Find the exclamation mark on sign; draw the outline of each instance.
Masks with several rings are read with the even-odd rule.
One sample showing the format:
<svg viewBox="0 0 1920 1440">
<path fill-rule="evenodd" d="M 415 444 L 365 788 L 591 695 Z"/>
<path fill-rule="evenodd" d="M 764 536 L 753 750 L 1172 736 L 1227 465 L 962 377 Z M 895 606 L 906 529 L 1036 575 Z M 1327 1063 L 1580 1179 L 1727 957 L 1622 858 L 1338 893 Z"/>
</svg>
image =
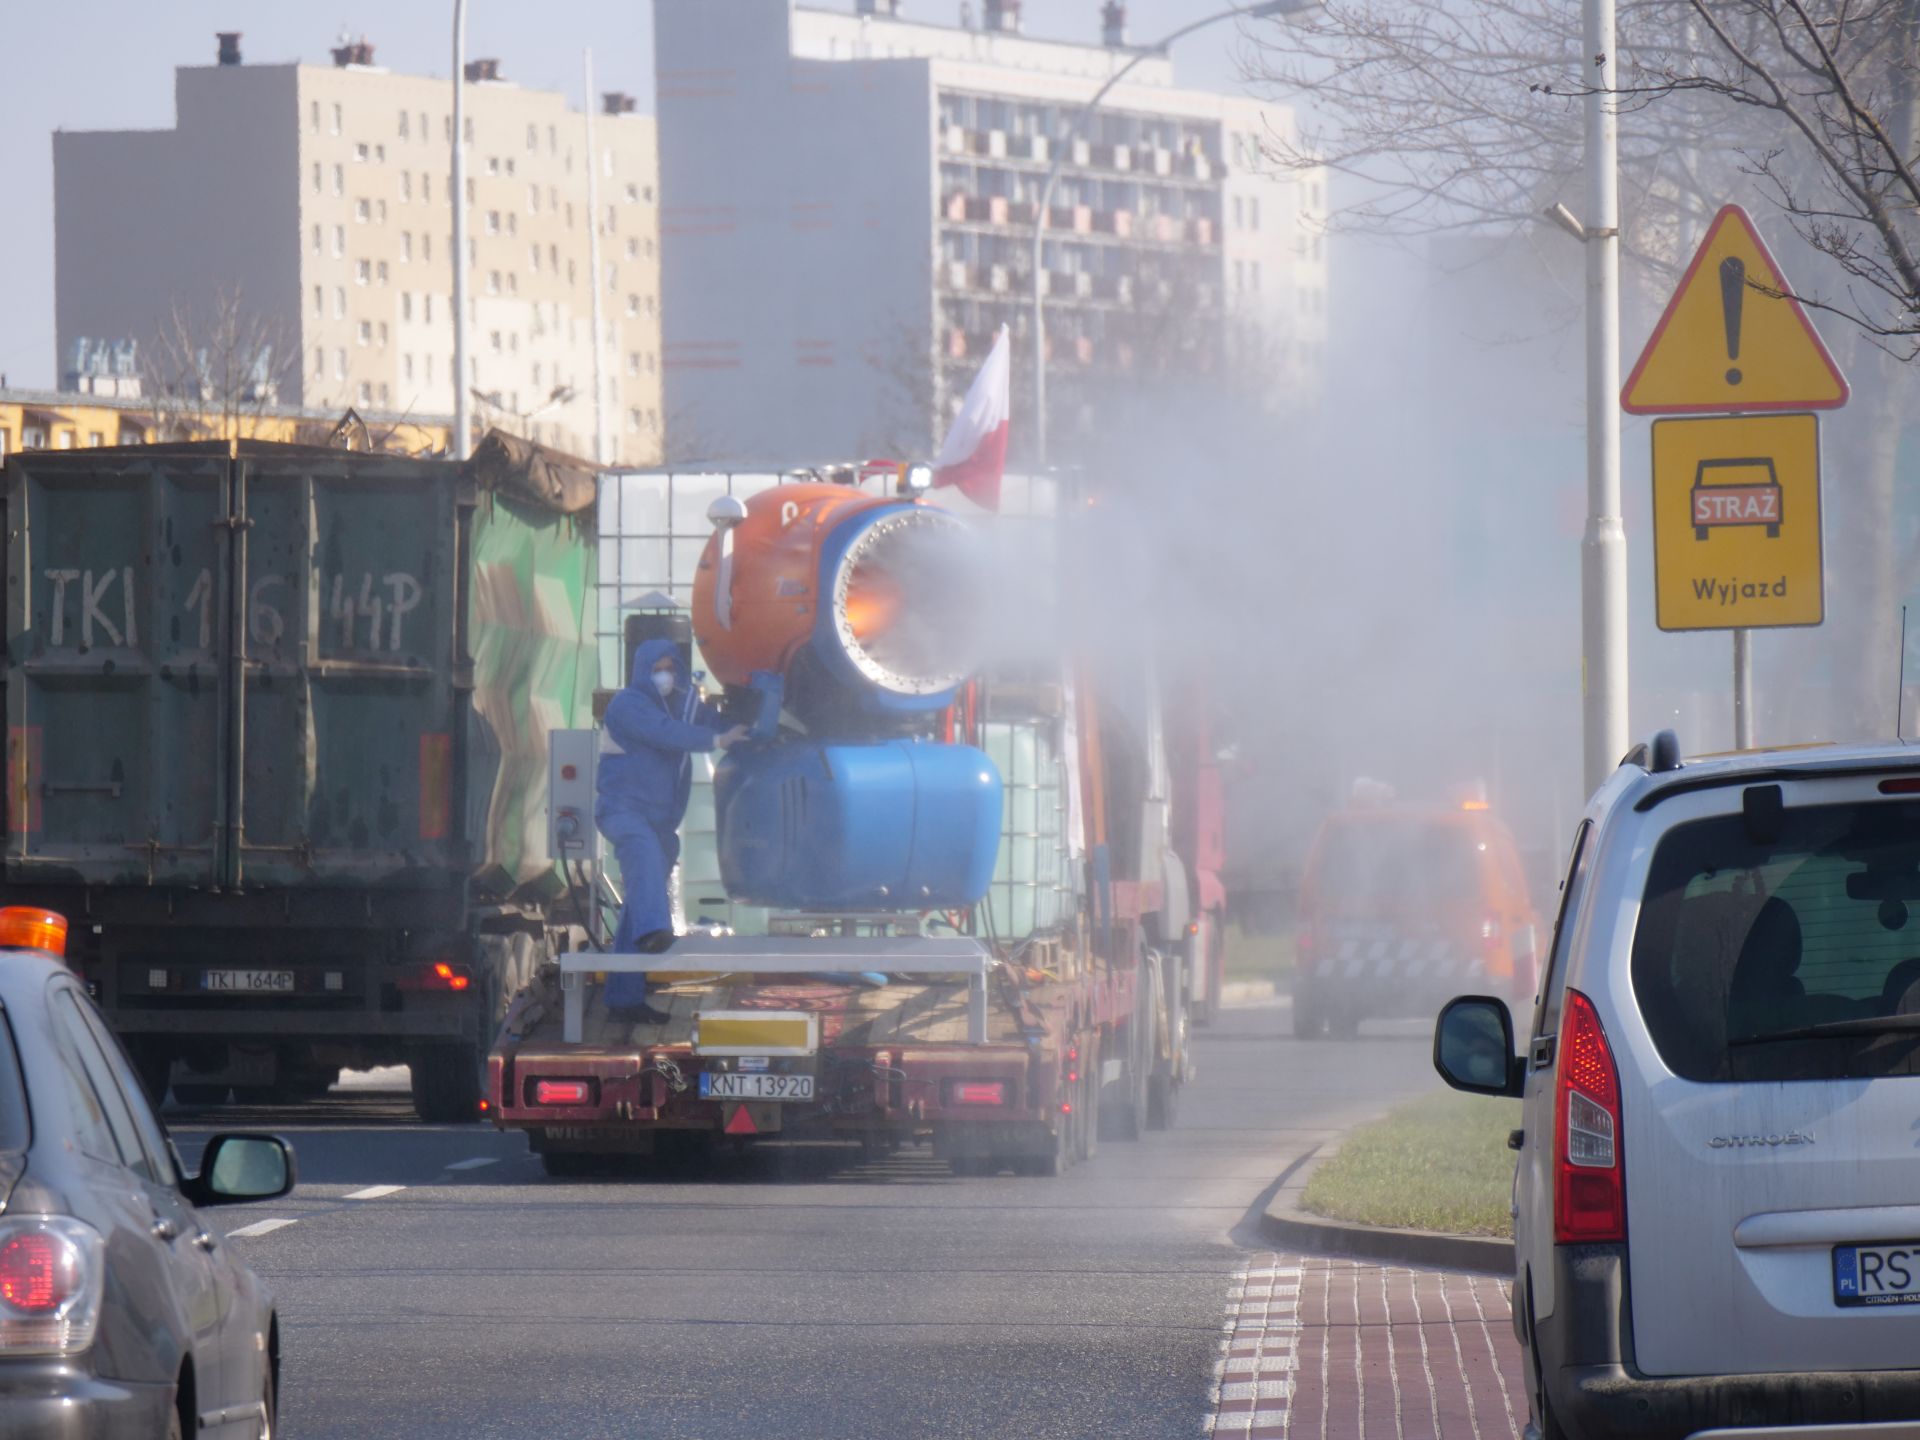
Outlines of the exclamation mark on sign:
<svg viewBox="0 0 1920 1440">
<path fill-rule="evenodd" d="M 1728 360 L 1735 361 L 1739 360 L 1743 298 L 1746 285 L 1745 261 L 1737 257 L 1729 257 L 1720 264 L 1721 293 Z M 1726 371 L 1725 379 L 1729 385 L 1739 385 L 1743 379 L 1742 372 L 1735 364 Z"/>
</svg>

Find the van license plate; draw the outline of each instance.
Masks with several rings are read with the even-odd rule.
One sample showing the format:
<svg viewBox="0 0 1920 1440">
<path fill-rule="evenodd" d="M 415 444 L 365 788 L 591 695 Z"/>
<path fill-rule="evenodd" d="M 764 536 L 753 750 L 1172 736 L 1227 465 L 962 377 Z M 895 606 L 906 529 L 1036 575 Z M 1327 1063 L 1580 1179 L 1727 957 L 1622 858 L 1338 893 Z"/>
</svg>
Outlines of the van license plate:
<svg viewBox="0 0 1920 1440">
<path fill-rule="evenodd" d="M 209 991 L 236 992 L 290 992 L 294 990 L 294 973 L 289 971 L 228 970 L 203 971 L 202 988 Z"/>
<path fill-rule="evenodd" d="M 808 1101 L 814 1099 L 814 1077 L 806 1074 L 754 1074 L 701 1072 L 699 1079 L 699 1093 L 702 1098 L 719 1099 L 747 1099 L 773 1101 Z"/>
<path fill-rule="evenodd" d="M 1835 1246 L 1833 1253 L 1834 1297 L 1837 1305 L 1846 1307 L 1920 1304 L 1920 1241 L 1887 1244 Z"/>
</svg>

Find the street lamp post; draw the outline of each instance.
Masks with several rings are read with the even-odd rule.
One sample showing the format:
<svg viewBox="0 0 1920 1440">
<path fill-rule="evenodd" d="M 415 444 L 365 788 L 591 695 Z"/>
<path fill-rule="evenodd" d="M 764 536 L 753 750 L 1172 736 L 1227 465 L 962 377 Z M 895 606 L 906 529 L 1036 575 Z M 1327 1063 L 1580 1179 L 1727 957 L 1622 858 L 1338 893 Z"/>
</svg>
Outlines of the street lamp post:
<svg viewBox="0 0 1920 1440">
<path fill-rule="evenodd" d="M 1061 138 L 1042 187 L 1035 214 L 1031 261 L 1034 394 L 1035 409 L 1034 426 L 1037 466 L 1045 467 L 1048 456 L 1048 438 L 1043 263 L 1043 242 L 1053 194 L 1061 175 L 1065 156 L 1073 141 L 1079 138 L 1087 120 L 1111 92 L 1142 60 L 1165 53 L 1175 42 L 1199 30 L 1235 18 L 1262 18 L 1314 8 L 1319 0 L 1268 0 L 1262 3 L 1223 10 L 1177 28 L 1152 46 L 1140 48 L 1127 62 L 1115 71 L 1075 113 Z"/>
<path fill-rule="evenodd" d="M 468 353 L 468 244 L 464 131 L 466 24 L 466 0 L 454 0 L 452 137 L 451 178 L 453 272 L 455 428 L 450 454 L 458 461 L 467 458 L 471 441 L 470 375 Z"/>
<path fill-rule="evenodd" d="M 1584 244 L 1586 265 L 1586 435 L 1588 512 L 1582 540 L 1582 702 L 1583 778 L 1588 794 L 1604 782 L 1628 747 L 1629 710 L 1627 562 L 1621 500 L 1619 392 L 1619 232 L 1617 120 L 1610 98 L 1616 84 L 1614 0 L 1583 0 L 1583 54 L 1592 57 L 1597 72 L 1586 85 L 1584 142 L 1588 214 L 1584 222 L 1558 203 L 1545 215 Z"/>
</svg>

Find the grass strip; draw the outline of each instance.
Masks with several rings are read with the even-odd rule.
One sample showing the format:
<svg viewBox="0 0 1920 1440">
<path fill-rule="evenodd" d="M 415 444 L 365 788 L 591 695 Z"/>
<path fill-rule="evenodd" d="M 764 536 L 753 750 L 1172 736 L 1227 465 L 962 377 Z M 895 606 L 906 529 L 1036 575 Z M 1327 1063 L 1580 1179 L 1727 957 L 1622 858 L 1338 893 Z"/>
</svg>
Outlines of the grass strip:
<svg viewBox="0 0 1920 1440">
<path fill-rule="evenodd" d="M 1521 1123 L 1521 1102 L 1444 1092 L 1409 1103 L 1382 1120 L 1349 1134 L 1336 1154 L 1315 1170 L 1300 1202 L 1307 1211 L 1336 1220 L 1455 1234 L 1511 1237 L 1511 1186 L 1516 1156 L 1507 1146 L 1508 1133 Z"/>
</svg>

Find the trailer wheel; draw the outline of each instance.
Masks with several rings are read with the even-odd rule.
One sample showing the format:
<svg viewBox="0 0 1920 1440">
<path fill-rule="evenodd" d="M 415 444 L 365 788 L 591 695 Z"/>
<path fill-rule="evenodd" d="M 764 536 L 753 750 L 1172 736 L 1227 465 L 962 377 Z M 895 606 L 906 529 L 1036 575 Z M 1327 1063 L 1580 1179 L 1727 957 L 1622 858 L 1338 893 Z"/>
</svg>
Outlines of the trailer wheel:
<svg viewBox="0 0 1920 1440">
<path fill-rule="evenodd" d="M 419 1118 L 425 1123 L 450 1124 L 474 1121 L 478 1117 L 480 1101 L 484 1093 L 482 1075 L 483 1056 L 477 1043 L 469 1041 L 455 1045 L 423 1047 L 411 1052 L 410 1061 L 412 1102 Z"/>
<path fill-rule="evenodd" d="M 1103 1138 L 1121 1141 L 1136 1141 L 1141 1138 L 1147 1101 L 1146 1074 L 1138 1056 L 1133 1034 L 1134 1027 L 1130 1026 L 1114 1044 L 1123 1055 L 1121 1075 L 1102 1098 Z"/>
</svg>

